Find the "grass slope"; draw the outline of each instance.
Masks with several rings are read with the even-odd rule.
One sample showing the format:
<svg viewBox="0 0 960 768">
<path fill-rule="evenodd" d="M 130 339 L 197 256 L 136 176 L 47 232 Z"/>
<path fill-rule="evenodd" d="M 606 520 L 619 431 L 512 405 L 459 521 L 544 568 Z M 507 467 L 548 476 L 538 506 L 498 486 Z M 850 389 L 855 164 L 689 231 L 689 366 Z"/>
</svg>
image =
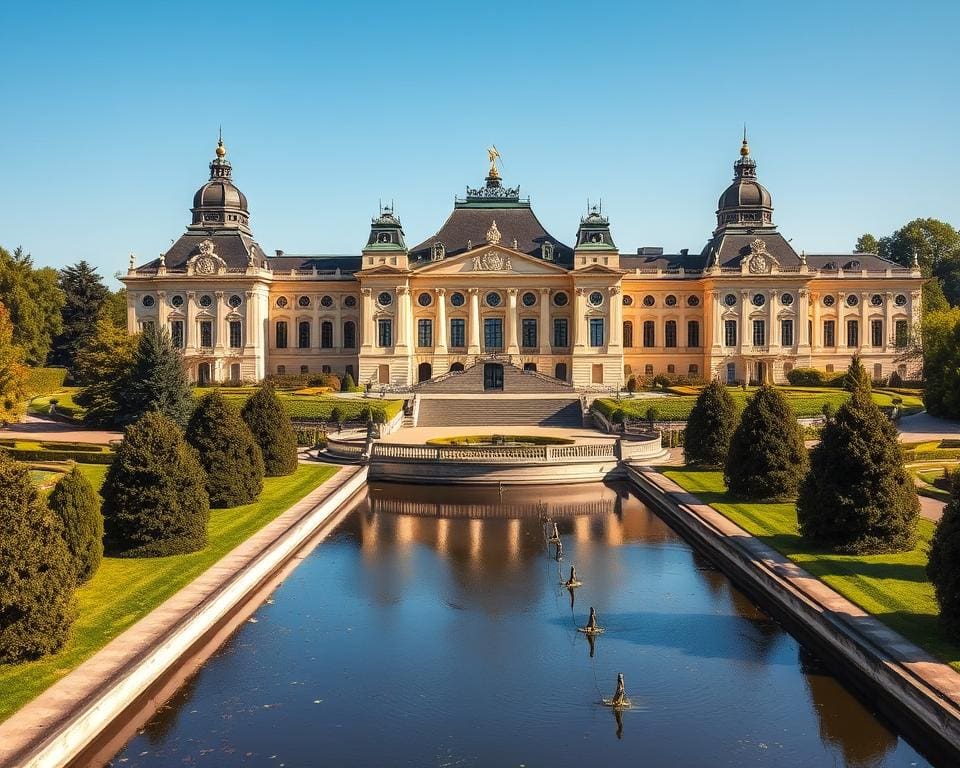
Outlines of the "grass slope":
<svg viewBox="0 0 960 768">
<path fill-rule="evenodd" d="M 5 719 L 203 572 L 214 563 L 335 473 L 337 468 L 327 466 L 301 465 L 294 475 L 265 479 L 263 492 L 257 502 L 232 509 L 212 510 L 209 528 L 210 545 L 201 552 L 167 557 L 138 559 L 106 558 L 93 578 L 76 592 L 79 612 L 66 645 L 58 654 L 21 665 L 0 665 L 0 721 Z M 107 466 L 83 465 L 80 469 L 98 489 L 106 474 Z"/>
<path fill-rule="evenodd" d="M 919 520 L 919 541 L 916 548 L 907 553 L 861 556 L 835 554 L 811 545 L 799 536 L 794 503 L 740 502 L 727 495 L 720 471 L 664 470 L 665 475 L 740 526 L 789 558 L 847 598 L 913 642 L 960 671 L 960 645 L 951 641 L 941 629 L 937 619 L 938 610 L 933 588 L 926 575 L 929 545 L 935 525 L 924 519 Z"/>
</svg>

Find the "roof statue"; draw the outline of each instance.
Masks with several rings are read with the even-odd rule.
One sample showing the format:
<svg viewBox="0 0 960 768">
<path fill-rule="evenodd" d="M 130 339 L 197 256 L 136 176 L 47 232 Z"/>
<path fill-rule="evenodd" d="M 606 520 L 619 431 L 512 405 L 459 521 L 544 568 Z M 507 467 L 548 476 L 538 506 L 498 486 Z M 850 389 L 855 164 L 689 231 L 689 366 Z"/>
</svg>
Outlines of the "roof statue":
<svg viewBox="0 0 960 768">
<path fill-rule="evenodd" d="M 490 166 L 489 177 L 492 178 L 499 178 L 500 176 L 496 163 L 502 157 L 494 144 L 493 146 L 487 149 Z"/>
<path fill-rule="evenodd" d="M 486 235 L 488 244 L 498 245 L 501 240 L 501 234 L 499 231 L 495 220 L 493 220 L 490 227 L 487 231 Z"/>
</svg>

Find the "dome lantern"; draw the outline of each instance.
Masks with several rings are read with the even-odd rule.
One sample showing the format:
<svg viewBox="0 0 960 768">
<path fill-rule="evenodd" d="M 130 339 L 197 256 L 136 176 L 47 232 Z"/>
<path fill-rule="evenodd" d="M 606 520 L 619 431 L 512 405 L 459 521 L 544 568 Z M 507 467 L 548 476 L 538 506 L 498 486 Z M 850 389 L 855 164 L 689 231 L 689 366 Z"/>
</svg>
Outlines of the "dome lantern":
<svg viewBox="0 0 960 768">
<path fill-rule="evenodd" d="M 227 151 L 221 136 L 218 141 L 215 151 L 215 157 L 209 164 L 210 175 L 209 181 L 198 190 L 194 197 L 192 210 L 192 223 L 188 229 L 197 230 L 239 229 L 249 234 L 249 211 L 246 197 L 234 184 L 232 178 L 232 166 L 226 157 Z"/>
</svg>

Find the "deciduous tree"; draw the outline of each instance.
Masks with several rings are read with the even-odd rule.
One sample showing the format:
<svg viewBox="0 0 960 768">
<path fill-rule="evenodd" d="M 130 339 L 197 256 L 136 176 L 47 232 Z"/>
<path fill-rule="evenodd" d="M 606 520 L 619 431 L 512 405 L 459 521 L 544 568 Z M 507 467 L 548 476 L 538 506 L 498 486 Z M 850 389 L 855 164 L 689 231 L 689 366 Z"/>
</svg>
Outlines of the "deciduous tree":
<svg viewBox="0 0 960 768">
<path fill-rule="evenodd" d="M 945 294 L 951 305 L 956 306 L 960 303 L 960 233 L 948 223 L 932 218 L 919 218 L 909 222 L 889 236 L 881 238 L 879 242 L 879 255 L 906 266 L 911 265 L 915 253 L 923 273 L 928 276 L 932 275 L 940 279 Z"/>
<path fill-rule="evenodd" d="M 61 311 L 65 301 L 56 270 L 49 268 L 35 268 L 31 257 L 19 247 L 11 254 L 0 246 L 0 300 L 9 310 L 14 329 L 13 342 L 23 348 L 27 364 L 43 366 L 51 349 L 52 340 L 62 329 Z"/>
<path fill-rule="evenodd" d="M 855 247 L 855 252 L 860 253 L 864 253 L 877 254 L 879 250 L 879 241 L 871 234 L 867 233 L 860 236 L 857 241 Z"/>
<path fill-rule="evenodd" d="M 118 423 L 121 396 L 127 385 L 133 365 L 134 354 L 140 337 L 128 335 L 125 327 L 119 328 L 105 312 L 101 312 L 92 335 L 77 352 L 72 373 L 75 381 L 84 387 L 75 397 L 75 402 L 87 409 L 84 419 L 88 424 L 101 425 L 112 425 Z"/>
<path fill-rule="evenodd" d="M 22 416 L 27 379 L 27 368 L 24 364 L 23 350 L 13 342 L 13 330 L 9 314 L 6 308 L 0 303 L 0 424 L 16 421 Z"/>
</svg>

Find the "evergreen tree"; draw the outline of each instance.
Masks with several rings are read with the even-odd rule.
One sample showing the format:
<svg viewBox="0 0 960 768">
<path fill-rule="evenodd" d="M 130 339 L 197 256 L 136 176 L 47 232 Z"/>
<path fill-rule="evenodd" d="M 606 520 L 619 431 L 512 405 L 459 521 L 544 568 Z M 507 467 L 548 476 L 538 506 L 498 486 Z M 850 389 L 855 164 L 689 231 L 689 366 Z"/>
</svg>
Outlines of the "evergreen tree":
<svg viewBox="0 0 960 768">
<path fill-rule="evenodd" d="M 211 508 L 228 508 L 250 503 L 258 497 L 263 487 L 264 466 L 261 451 L 248 427 L 235 408 L 226 402 L 219 390 L 214 390 L 203 397 L 190 418 L 186 431 L 187 442 L 197 451 L 199 460 L 206 473 L 206 486 Z"/>
<path fill-rule="evenodd" d="M 27 370 L 22 349 L 13 343 L 13 330 L 9 313 L 4 306 L 0 303 L 0 424 L 16 421 L 22 416 L 26 392 Z"/>
<path fill-rule="evenodd" d="M 353 377 L 350 373 L 346 373 L 341 381 L 341 385 L 340 390 L 344 392 L 354 392 L 357 388 L 356 383 Z"/>
<path fill-rule="evenodd" d="M 179 427 L 168 417 L 156 411 L 150 411 L 128 428 L 100 491 L 102 497 L 106 547 L 109 552 L 132 557 L 162 556 L 197 551 L 206 545 L 209 508 L 205 474 L 194 449 L 187 444 Z"/>
<path fill-rule="evenodd" d="M 955 482 L 952 497 L 944 508 L 942 517 L 935 530 L 931 544 L 927 569 L 927 575 L 934 586 L 936 599 L 940 610 L 940 621 L 952 638 L 960 641 L 960 490 Z"/>
<path fill-rule="evenodd" d="M 75 467 L 58 481 L 48 497 L 48 505 L 59 517 L 63 525 L 64 537 L 69 551 L 73 559 L 78 583 L 84 583 L 92 577 L 102 562 L 104 526 L 98 498 L 91 484 L 79 469 Z"/>
<path fill-rule="evenodd" d="M 769 385 L 764 385 L 749 399 L 731 441 L 725 467 L 725 479 L 731 493 L 737 496 L 756 499 L 783 498 L 794 496 L 806 472 L 808 457 L 803 438 L 803 433 L 789 404 L 780 391 Z"/>
<path fill-rule="evenodd" d="M 724 465 L 737 421 L 736 406 L 726 386 L 718 379 L 713 379 L 700 393 L 687 421 L 684 442 L 684 451 L 685 459 L 688 464 L 719 467 Z"/>
<path fill-rule="evenodd" d="M 920 507 L 914 483 L 903 465 L 903 454 L 894 425 L 871 399 L 869 389 L 858 388 L 822 429 L 820 442 L 811 453 L 810 470 L 802 483 L 797 503 L 797 515 L 801 533 L 811 540 L 844 553 L 873 553 L 909 550 L 914 546 Z"/>
<path fill-rule="evenodd" d="M 861 358 L 859 354 L 854 354 L 851 359 L 846 376 L 844 380 L 844 386 L 847 391 L 853 392 L 862 390 L 868 393 L 871 391 L 871 379 L 862 363 Z"/>
<path fill-rule="evenodd" d="M 26 465 L 11 460 L 5 452 L 0 451 L 0 583 L 0 663 L 16 663 L 59 650 L 65 641 L 75 614 L 74 591 L 76 583 L 74 567 L 64 539 L 60 520 L 40 499 Z"/>
<path fill-rule="evenodd" d="M 62 320 L 62 331 L 53 341 L 51 361 L 72 370 L 76 353 L 94 333 L 97 320 L 109 292 L 95 268 L 82 259 L 78 264 L 60 270 L 59 285 L 66 300 L 61 312 Z"/>
<path fill-rule="evenodd" d="M 131 424 L 147 412 L 158 411 L 167 416 L 181 427 L 186 425 L 194 405 L 181 354 L 173 345 L 167 332 L 154 327 L 144 331 L 141 335 L 134 355 L 129 377 L 118 397 L 118 423 Z"/>
<path fill-rule="evenodd" d="M 273 388 L 269 383 L 263 383 L 244 405 L 241 414 L 262 452 L 265 475 L 269 477 L 289 475 L 296 471 L 298 463 L 297 440 L 290 418 Z"/>
</svg>

